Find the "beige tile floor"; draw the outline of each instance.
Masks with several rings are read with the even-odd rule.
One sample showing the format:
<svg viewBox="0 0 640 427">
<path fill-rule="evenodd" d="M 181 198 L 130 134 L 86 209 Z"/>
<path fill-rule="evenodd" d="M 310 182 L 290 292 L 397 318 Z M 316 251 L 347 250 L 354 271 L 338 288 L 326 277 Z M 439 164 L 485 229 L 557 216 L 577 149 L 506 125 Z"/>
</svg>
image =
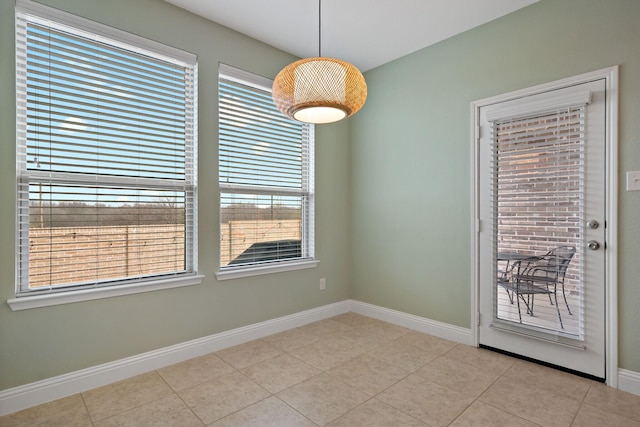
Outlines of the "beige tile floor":
<svg viewBox="0 0 640 427">
<path fill-rule="evenodd" d="M 640 426 L 640 397 L 613 389 L 599 383 L 485 350 L 466 346 L 355 314 L 348 313 L 254 341 L 0 418 L 0 426 L 244 426 L 498 426 Z"/>
</svg>

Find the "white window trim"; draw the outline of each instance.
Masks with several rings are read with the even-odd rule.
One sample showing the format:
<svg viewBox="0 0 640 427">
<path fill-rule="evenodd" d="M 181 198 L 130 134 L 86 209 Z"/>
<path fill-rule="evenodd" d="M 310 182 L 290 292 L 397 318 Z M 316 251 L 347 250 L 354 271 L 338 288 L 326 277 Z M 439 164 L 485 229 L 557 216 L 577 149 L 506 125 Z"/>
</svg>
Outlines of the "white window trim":
<svg viewBox="0 0 640 427">
<path fill-rule="evenodd" d="M 132 283 L 128 285 L 109 286 L 94 288 L 82 288 L 77 290 L 12 298 L 7 301 L 11 309 L 15 311 L 72 303 L 140 293 L 188 286 L 199 285 L 205 276 L 201 275 L 186 276 L 176 277 Z"/>
<path fill-rule="evenodd" d="M 193 211 L 192 262 L 192 273 L 187 273 L 136 280 L 123 284 L 73 288 L 61 288 L 55 291 L 36 292 L 30 295 L 23 294 L 7 300 L 9 307 L 14 311 L 72 303 L 188 286 L 200 285 L 205 276 L 197 273 L 198 269 L 197 178 L 197 169 L 195 170 L 193 180 Z M 96 39 L 104 38 L 112 45 L 117 46 L 121 44 L 137 46 L 140 54 L 150 53 L 168 62 L 177 63 L 195 63 L 194 71 L 193 116 L 193 154 L 197 160 L 197 55 L 157 42 L 47 6 L 28 0 L 16 0 L 16 13 L 20 12 L 54 27 L 58 24 L 71 27 L 80 32 L 84 32 Z M 19 252 L 19 243 L 16 238 L 16 256 Z M 16 283 L 16 295 L 20 292 L 19 283 Z M 16 231 L 18 226 L 18 215 L 16 211 Z M 14 277 L 18 277 L 18 263 Z M 197 168 L 197 163 L 193 167 Z"/>
<path fill-rule="evenodd" d="M 111 45 L 117 46 L 119 42 L 128 47 L 133 45 L 138 47 L 138 52 L 144 55 L 146 50 L 165 61 L 179 64 L 183 62 L 194 62 L 196 58 L 195 54 L 176 48 L 121 30 L 66 12 L 29 0 L 16 0 L 16 10 L 28 15 L 41 22 L 54 28 L 60 28 L 59 25 L 73 27 L 75 31 L 82 32 L 89 36 L 98 40 L 102 37 Z"/>
<path fill-rule="evenodd" d="M 249 277 L 260 275 L 292 271 L 317 267 L 320 261 L 313 259 L 303 259 L 305 260 L 287 261 L 280 261 L 276 263 L 266 264 L 262 265 L 246 266 L 216 272 L 215 275 L 218 281 Z"/>
<path fill-rule="evenodd" d="M 308 210 L 304 210 L 303 226 L 310 237 L 307 242 L 311 247 L 307 248 L 309 257 L 300 259 L 288 260 L 281 260 L 274 262 L 266 262 L 262 264 L 243 265 L 221 268 L 219 264 L 215 275 L 217 280 L 222 281 L 283 272 L 314 268 L 318 266 L 319 262 L 315 257 L 315 205 L 315 184 L 314 153 L 310 152 L 310 158 L 308 176 L 312 177 L 309 187 L 309 202 L 310 206 Z M 272 80 L 225 64 L 219 63 L 219 74 L 228 80 L 243 84 L 249 84 L 257 89 L 271 92 Z M 267 190 L 262 187 L 227 184 L 219 183 L 218 198 L 225 188 L 231 190 L 252 191 L 256 193 L 281 194 L 300 193 L 287 188 L 279 189 L 271 187 Z M 311 137 L 315 139 L 315 130 L 312 124 L 310 129 Z M 313 149 L 316 144 L 312 143 L 310 148 Z M 312 220 L 307 216 L 312 216 Z M 302 244 L 305 244 L 304 238 Z"/>
</svg>

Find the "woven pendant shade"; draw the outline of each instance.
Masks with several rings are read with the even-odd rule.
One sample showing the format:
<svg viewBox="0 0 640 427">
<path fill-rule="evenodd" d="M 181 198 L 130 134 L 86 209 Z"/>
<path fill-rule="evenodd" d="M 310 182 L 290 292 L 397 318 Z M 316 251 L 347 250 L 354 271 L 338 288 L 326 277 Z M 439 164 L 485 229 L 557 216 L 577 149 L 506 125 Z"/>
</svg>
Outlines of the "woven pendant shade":
<svg viewBox="0 0 640 427">
<path fill-rule="evenodd" d="M 334 122 L 350 116 L 360 110 L 366 101 L 367 93 L 367 85 L 361 72 L 354 66 L 348 62 L 333 58 L 323 57 L 300 59 L 280 71 L 274 80 L 272 88 L 272 95 L 276 106 L 282 113 L 291 118 L 298 121 L 318 124 Z"/>
</svg>

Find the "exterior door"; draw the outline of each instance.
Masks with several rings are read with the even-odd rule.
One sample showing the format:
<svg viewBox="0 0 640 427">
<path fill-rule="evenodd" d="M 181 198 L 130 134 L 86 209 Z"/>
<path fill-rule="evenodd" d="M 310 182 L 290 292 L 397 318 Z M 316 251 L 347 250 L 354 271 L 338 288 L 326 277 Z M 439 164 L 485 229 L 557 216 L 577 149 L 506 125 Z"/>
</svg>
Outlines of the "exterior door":
<svg viewBox="0 0 640 427">
<path fill-rule="evenodd" d="M 480 345 L 498 349 L 583 373 L 596 378 L 605 378 L 606 284 L 606 131 L 606 78 L 594 79 L 556 88 L 502 97 L 476 102 L 477 138 L 476 192 L 477 208 L 478 337 Z"/>
</svg>

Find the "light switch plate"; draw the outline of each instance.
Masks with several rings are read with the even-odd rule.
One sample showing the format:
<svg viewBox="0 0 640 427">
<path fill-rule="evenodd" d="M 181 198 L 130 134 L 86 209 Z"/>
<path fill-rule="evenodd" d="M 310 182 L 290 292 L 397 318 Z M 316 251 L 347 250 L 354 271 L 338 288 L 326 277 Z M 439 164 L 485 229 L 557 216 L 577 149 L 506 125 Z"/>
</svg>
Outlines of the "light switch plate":
<svg viewBox="0 0 640 427">
<path fill-rule="evenodd" d="M 627 191 L 640 191 L 640 171 L 627 171 Z"/>
</svg>

